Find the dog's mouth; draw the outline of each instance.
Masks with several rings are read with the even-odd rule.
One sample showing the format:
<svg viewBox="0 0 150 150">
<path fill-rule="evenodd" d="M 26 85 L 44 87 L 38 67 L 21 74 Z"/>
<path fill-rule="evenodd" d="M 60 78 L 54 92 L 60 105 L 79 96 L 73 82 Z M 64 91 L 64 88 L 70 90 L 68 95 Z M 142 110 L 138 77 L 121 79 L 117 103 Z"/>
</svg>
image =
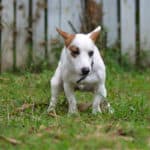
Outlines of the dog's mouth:
<svg viewBox="0 0 150 150">
<path fill-rule="evenodd" d="M 87 74 L 80 74 L 81 77 L 78 81 L 77 79 L 77 84 L 78 84 L 83 80 L 89 75 L 89 73 Z"/>
<path fill-rule="evenodd" d="M 86 74 L 80 74 L 81 77 L 88 76 L 89 74 L 90 73 Z"/>
<path fill-rule="evenodd" d="M 82 76 L 78 81 L 77 79 L 77 84 L 78 84 L 88 76 L 89 75 L 84 76 L 86 75 Z"/>
</svg>

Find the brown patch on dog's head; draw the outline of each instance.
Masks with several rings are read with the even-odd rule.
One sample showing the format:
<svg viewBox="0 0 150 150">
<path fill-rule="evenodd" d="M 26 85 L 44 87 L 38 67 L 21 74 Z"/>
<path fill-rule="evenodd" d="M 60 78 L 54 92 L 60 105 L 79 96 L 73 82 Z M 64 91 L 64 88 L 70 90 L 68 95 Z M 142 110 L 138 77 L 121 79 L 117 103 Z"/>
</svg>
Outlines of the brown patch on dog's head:
<svg viewBox="0 0 150 150">
<path fill-rule="evenodd" d="M 75 34 L 70 34 L 61 30 L 61 29 L 56 28 L 57 31 L 64 39 L 66 47 L 68 47 L 71 43 L 74 38 L 75 38 Z"/>
<path fill-rule="evenodd" d="M 90 35 L 90 39 L 91 38 L 93 42 L 96 42 L 97 38 L 98 40 L 99 35 L 99 31 L 95 32 L 94 32 Z"/>
<path fill-rule="evenodd" d="M 74 57 L 75 57 L 80 54 L 80 52 L 79 48 L 74 45 L 72 45 L 67 48 L 71 51 L 71 55 Z"/>
</svg>

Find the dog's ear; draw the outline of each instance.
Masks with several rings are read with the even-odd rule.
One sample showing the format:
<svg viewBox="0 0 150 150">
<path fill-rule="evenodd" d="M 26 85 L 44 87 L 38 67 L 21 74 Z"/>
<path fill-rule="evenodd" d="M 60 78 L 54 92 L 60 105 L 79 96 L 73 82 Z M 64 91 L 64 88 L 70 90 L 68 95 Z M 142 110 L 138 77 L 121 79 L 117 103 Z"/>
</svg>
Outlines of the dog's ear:
<svg viewBox="0 0 150 150">
<path fill-rule="evenodd" d="M 100 33 L 101 27 L 99 26 L 87 35 L 94 41 L 95 43 Z"/>
<path fill-rule="evenodd" d="M 58 28 L 56 28 L 57 32 L 65 39 L 67 39 L 69 36 L 69 34 L 65 32 Z"/>
<path fill-rule="evenodd" d="M 99 35 L 99 31 L 95 32 L 93 32 L 90 37 L 92 40 L 92 41 L 96 42 L 97 39 Z"/>
<path fill-rule="evenodd" d="M 74 34 L 70 34 L 61 30 L 61 29 L 56 28 L 57 31 L 64 39 L 66 47 L 68 47 L 72 41 L 75 37 L 75 35 Z"/>
</svg>

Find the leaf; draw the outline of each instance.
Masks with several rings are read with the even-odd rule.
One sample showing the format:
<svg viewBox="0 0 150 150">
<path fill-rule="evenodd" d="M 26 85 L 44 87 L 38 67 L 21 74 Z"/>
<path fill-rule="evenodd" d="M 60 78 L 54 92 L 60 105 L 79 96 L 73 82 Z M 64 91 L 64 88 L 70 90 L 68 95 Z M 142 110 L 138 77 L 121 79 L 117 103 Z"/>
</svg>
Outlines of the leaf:
<svg viewBox="0 0 150 150">
<path fill-rule="evenodd" d="M 117 132 L 118 135 L 121 136 L 127 136 L 127 133 L 122 129 L 118 129 Z"/>
<path fill-rule="evenodd" d="M 55 110 L 53 111 L 48 113 L 48 115 L 52 117 L 57 118 L 60 116 L 56 114 Z"/>
<path fill-rule="evenodd" d="M 24 104 L 20 107 L 16 109 L 17 112 L 21 112 L 25 110 L 34 106 L 34 104 L 28 104 L 26 103 Z"/>
<path fill-rule="evenodd" d="M 21 141 L 19 141 L 13 138 L 3 137 L 5 136 L 0 136 L 0 140 L 2 140 L 9 143 L 13 145 L 16 145 L 21 144 Z"/>
<path fill-rule="evenodd" d="M 34 133 L 36 130 L 34 127 L 31 127 L 28 132 L 30 134 Z"/>
<path fill-rule="evenodd" d="M 81 103 L 76 106 L 78 106 L 78 110 L 81 112 L 85 111 L 91 107 L 92 105 L 92 103 L 90 102 L 86 103 Z"/>
<path fill-rule="evenodd" d="M 38 132 L 37 131 L 36 136 L 41 137 L 46 133 L 51 134 L 53 134 L 54 128 L 56 129 L 59 127 L 55 126 L 50 126 L 46 127 L 45 125 L 40 125 Z"/>
<path fill-rule="evenodd" d="M 44 131 L 49 132 L 51 131 L 53 127 L 52 126 L 48 127 L 47 127 L 43 125 L 42 124 L 39 128 L 40 131 Z"/>
</svg>

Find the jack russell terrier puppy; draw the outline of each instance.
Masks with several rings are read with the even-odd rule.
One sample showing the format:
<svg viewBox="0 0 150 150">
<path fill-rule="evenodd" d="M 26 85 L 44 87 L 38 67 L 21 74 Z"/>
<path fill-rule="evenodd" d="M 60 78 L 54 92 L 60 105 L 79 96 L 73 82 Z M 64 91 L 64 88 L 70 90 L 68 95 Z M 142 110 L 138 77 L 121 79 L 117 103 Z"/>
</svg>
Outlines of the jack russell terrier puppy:
<svg viewBox="0 0 150 150">
<path fill-rule="evenodd" d="M 74 95 L 74 91 L 77 86 L 80 90 L 86 89 L 94 91 L 94 98 L 92 106 L 92 114 L 96 114 L 101 112 L 100 104 L 103 102 L 105 97 L 106 97 L 107 93 L 105 85 L 105 81 L 106 75 L 105 66 L 99 51 L 95 44 L 96 39 L 97 39 L 100 32 L 101 28 L 99 25 L 95 30 L 87 34 L 70 34 L 63 31 L 59 29 L 57 29 L 57 31 L 63 38 L 65 42 L 65 46 L 62 51 L 60 60 L 57 68 L 54 75 L 51 80 L 51 98 L 50 103 L 48 108 L 48 112 L 55 111 L 55 107 L 57 102 L 58 95 L 60 91 L 64 90 L 69 106 L 69 110 L 68 112 L 72 114 L 78 112 L 76 100 Z M 107 102 L 107 108 L 111 111 L 109 102 L 108 104 Z"/>
</svg>

